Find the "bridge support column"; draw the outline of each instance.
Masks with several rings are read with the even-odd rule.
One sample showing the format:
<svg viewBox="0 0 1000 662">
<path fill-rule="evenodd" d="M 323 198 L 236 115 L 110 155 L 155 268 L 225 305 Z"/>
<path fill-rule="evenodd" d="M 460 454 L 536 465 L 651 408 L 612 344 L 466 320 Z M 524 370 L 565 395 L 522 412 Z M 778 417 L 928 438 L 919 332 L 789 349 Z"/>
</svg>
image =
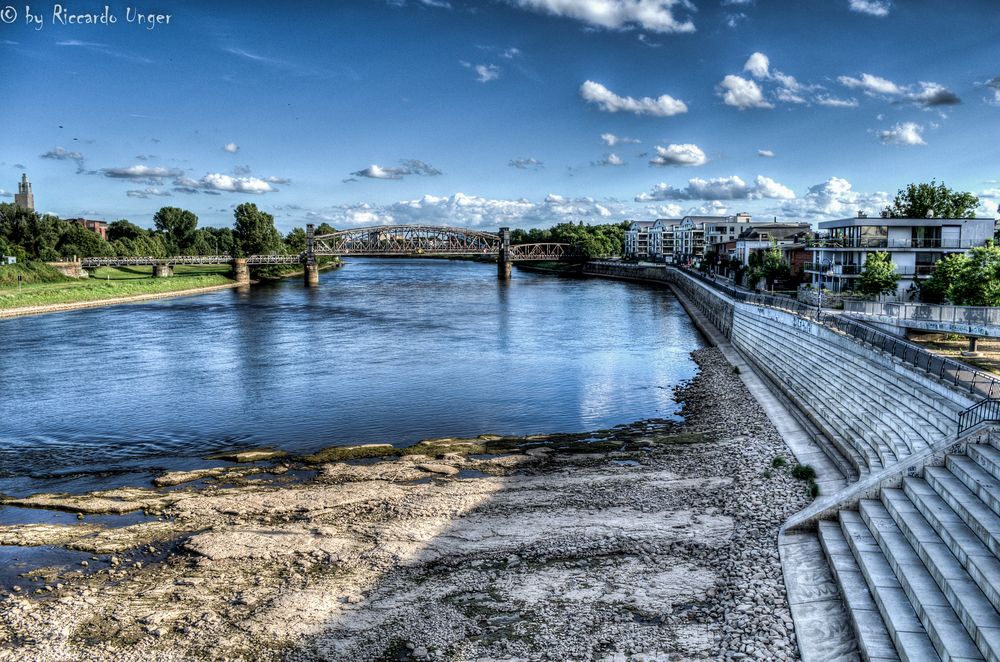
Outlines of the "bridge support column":
<svg viewBox="0 0 1000 662">
<path fill-rule="evenodd" d="M 304 286 L 307 288 L 319 287 L 319 270 L 314 251 L 314 227 L 311 223 L 306 225 L 306 250 L 303 256 Z"/>
<path fill-rule="evenodd" d="M 234 258 L 232 263 L 233 279 L 240 285 L 250 285 L 250 275 L 248 266 L 245 258 Z"/>
<path fill-rule="evenodd" d="M 506 281 L 511 279 L 511 271 L 510 246 L 511 236 L 509 228 L 499 228 L 500 244 L 497 257 L 498 279 L 502 281 Z"/>
<path fill-rule="evenodd" d="M 172 276 L 173 272 L 172 267 L 168 264 L 154 264 L 152 274 L 154 278 L 167 277 Z"/>
<path fill-rule="evenodd" d="M 979 338 L 975 336 L 969 336 L 968 341 L 968 350 L 962 354 L 968 356 L 978 356 L 978 342 Z"/>
</svg>

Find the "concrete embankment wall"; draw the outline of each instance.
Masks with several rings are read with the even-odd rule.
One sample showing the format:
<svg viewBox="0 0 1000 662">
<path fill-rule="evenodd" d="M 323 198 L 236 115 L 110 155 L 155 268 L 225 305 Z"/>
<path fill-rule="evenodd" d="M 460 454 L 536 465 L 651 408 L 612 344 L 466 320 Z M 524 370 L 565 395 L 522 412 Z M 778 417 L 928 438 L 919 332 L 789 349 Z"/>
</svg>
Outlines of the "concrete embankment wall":
<svg viewBox="0 0 1000 662">
<path fill-rule="evenodd" d="M 933 377 L 850 336 L 789 312 L 734 300 L 718 290 L 674 268 L 606 263 L 589 263 L 584 272 L 590 275 L 666 283 L 707 316 L 743 356 L 801 409 L 829 441 L 831 459 L 861 475 L 875 473 L 956 435 L 958 412 L 972 404 L 972 400 Z"/>
</svg>

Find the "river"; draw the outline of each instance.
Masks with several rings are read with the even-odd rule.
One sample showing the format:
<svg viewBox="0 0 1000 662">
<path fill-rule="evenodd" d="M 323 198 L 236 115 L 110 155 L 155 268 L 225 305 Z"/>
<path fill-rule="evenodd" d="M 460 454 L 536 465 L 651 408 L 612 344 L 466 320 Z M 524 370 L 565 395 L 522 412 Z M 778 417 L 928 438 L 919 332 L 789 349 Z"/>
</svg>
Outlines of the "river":
<svg viewBox="0 0 1000 662">
<path fill-rule="evenodd" d="M 597 279 L 572 279 L 515 271 L 510 283 L 498 283 L 493 265 L 459 261 L 351 259 L 342 269 L 322 274 L 320 288 L 307 291 L 298 279 L 198 296 L 0 321 L 0 493 L 20 495 L 45 490 L 79 491 L 134 483 L 162 470 L 203 466 L 205 454 L 226 449 L 268 446 L 299 453 L 339 444 L 374 443 L 405 444 L 432 437 L 584 431 L 642 419 L 676 417 L 673 388 L 697 372 L 689 353 L 703 343 L 676 299 L 664 288 Z"/>
</svg>

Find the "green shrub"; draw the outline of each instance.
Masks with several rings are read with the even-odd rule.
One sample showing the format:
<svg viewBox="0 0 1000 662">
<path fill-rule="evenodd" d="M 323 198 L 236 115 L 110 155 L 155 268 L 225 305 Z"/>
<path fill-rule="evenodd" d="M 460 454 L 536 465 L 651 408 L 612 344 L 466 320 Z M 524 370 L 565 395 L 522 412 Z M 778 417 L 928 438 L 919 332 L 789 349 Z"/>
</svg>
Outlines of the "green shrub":
<svg viewBox="0 0 1000 662">
<path fill-rule="evenodd" d="M 733 366 L 733 374 L 739 375 L 740 373 L 741 375 L 740 369 L 738 366 Z"/>
<path fill-rule="evenodd" d="M 772 473 L 770 469 L 766 469 L 762 474 L 762 475 L 765 479 L 769 479 L 772 477 Z"/>
<path fill-rule="evenodd" d="M 816 479 L 816 472 L 810 465 L 804 464 L 798 464 L 792 468 L 791 475 L 796 479 L 809 481 Z"/>
<path fill-rule="evenodd" d="M 814 480 L 810 480 L 807 485 L 807 494 L 813 499 L 817 498 L 820 494 L 820 489 L 818 485 Z"/>
<path fill-rule="evenodd" d="M 774 468 L 780 468 L 786 465 L 787 463 L 784 457 L 779 455 L 773 458 L 771 465 Z"/>
</svg>

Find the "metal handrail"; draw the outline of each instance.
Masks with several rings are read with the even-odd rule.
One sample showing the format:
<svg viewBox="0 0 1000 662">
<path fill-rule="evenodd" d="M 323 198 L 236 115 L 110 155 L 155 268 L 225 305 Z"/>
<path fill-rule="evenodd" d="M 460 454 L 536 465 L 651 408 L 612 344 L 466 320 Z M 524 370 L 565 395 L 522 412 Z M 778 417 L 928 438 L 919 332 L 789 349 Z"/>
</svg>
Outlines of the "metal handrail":
<svg viewBox="0 0 1000 662">
<path fill-rule="evenodd" d="M 816 306 L 811 306 L 788 297 L 754 293 L 718 283 L 700 274 L 683 269 L 683 272 L 725 293 L 733 299 L 751 304 L 780 309 L 815 321 L 827 327 L 852 336 L 911 365 L 976 396 L 989 399 L 1000 398 L 1000 379 L 990 374 L 958 361 L 940 356 L 902 338 L 881 331 L 865 323 L 842 316 L 824 313 Z"/>
<path fill-rule="evenodd" d="M 991 398 L 979 402 L 962 411 L 959 415 L 959 434 L 960 434 L 984 422 L 1000 422 L 1000 399 Z"/>
</svg>

